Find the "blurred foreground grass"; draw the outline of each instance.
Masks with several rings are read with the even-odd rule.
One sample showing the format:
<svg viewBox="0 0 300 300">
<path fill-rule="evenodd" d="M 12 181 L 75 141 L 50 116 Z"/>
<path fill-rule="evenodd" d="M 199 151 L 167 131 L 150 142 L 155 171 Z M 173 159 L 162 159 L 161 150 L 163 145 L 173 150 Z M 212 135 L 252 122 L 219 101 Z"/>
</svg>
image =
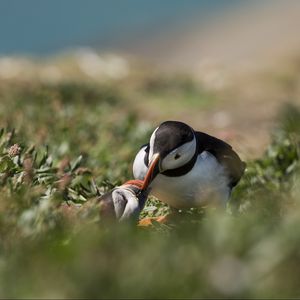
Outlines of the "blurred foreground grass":
<svg viewBox="0 0 300 300">
<path fill-rule="evenodd" d="M 300 228 L 299 175 L 300 112 L 294 107 L 288 106 L 283 110 L 273 135 L 273 141 L 262 157 L 254 161 L 249 161 L 247 172 L 234 194 L 226 212 L 210 209 L 203 211 L 189 210 L 179 226 L 156 225 L 152 228 L 144 229 L 123 224 L 116 226 L 106 226 L 99 223 L 98 214 L 89 203 L 99 194 L 131 177 L 131 164 L 139 146 L 147 141 L 153 125 L 142 122 L 128 105 L 127 101 L 115 85 L 103 84 L 92 85 L 71 83 L 52 84 L 26 83 L 0 84 L 0 124 L 3 129 L 0 133 L 0 298 L 30 297 L 47 298 L 123 298 L 144 297 L 148 298 L 251 297 L 299 297 Z M 143 216 L 159 215 L 166 212 L 167 208 L 155 199 L 148 202 Z M 185 84 L 180 93 L 194 93 L 193 88 Z M 166 91 L 156 84 L 154 90 L 159 94 Z"/>
</svg>

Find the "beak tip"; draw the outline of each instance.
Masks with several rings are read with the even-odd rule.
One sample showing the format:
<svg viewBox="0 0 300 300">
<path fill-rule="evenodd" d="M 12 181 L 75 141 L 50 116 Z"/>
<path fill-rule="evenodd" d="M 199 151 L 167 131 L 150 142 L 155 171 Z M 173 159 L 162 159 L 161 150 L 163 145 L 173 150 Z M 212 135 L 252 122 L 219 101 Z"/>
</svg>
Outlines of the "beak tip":
<svg viewBox="0 0 300 300">
<path fill-rule="evenodd" d="M 146 190 L 151 183 L 159 172 L 159 164 L 160 155 L 158 154 L 154 154 L 150 162 L 148 170 L 145 176 L 141 190 Z"/>
</svg>

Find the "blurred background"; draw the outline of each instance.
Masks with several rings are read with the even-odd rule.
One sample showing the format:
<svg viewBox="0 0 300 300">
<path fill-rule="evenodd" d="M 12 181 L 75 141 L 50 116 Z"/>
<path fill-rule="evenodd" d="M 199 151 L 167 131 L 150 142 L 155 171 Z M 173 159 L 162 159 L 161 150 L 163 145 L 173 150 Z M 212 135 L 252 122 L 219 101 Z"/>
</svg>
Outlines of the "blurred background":
<svg viewBox="0 0 300 300">
<path fill-rule="evenodd" d="M 156 38 L 161 35 L 165 37 L 168 30 L 178 35 L 180 30 L 195 21 L 199 24 L 200 18 L 205 18 L 209 14 L 214 14 L 236 6 L 238 1 L 231 0 L 223 3 L 218 1 L 189 0 L 184 3 L 178 0 L 161 2 L 157 0 L 151 1 L 126 0 L 121 2 L 104 0 L 99 1 L 89 0 L 84 3 L 79 0 L 50 1 L 42 3 L 36 0 L 30 0 L 25 3 L 17 1 L 1 1 L 1 34 L 5 39 L 1 46 L 1 53 L 35 54 L 40 55 L 51 54 L 82 46 L 94 47 L 99 50 L 119 50 L 130 46 L 132 52 L 140 44 L 147 41 L 151 37 Z"/>
<path fill-rule="evenodd" d="M 0 78 L 6 80 L 15 78 L 24 80 L 34 78 L 44 81 L 54 82 L 68 79 L 72 80 L 85 77 L 89 81 L 118 80 L 130 79 L 136 83 L 146 76 L 151 77 L 149 85 L 156 90 L 158 81 L 161 89 L 172 89 L 171 94 L 165 95 L 158 101 L 149 98 L 136 100 L 134 105 L 145 120 L 157 123 L 164 119 L 183 119 L 199 129 L 210 132 L 224 138 L 243 141 L 235 145 L 242 151 L 251 156 L 259 154 L 268 141 L 268 131 L 279 107 L 283 102 L 299 100 L 299 94 L 294 95 L 294 73 L 299 71 L 299 57 L 300 39 L 298 31 L 300 19 L 300 1 L 287 0 L 240 1 L 236 0 L 221 1 L 195 0 L 150 1 L 128 0 L 124 1 L 92 0 L 83 1 L 77 0 L 47 1 L 29 0 L 25 1 L 9 0 L 1 0 L 0 5 Z M 211 99 L 197 100 L 197 95 L 190 101 L 175 88 L 170 88 L 170 75 L 182 83 L 188 77 L 197 85 L 201 85 L 201 89 L 218 98 L 218 105 Z M 167 102 L 170 97 L 181 98 L 174 104 L 175 110 L 158 108 L 162 101 Z"/>
</svg>

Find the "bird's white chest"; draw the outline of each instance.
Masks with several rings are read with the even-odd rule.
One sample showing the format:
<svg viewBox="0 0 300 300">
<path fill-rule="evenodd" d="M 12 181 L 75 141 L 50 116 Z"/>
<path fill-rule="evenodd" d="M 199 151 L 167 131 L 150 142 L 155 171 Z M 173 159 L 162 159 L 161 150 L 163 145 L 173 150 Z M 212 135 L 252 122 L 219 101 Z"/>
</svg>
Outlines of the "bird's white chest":
<svg viewBox="0 0 300 300">
<path fill-rule="evenodd" d="M 176 208 L 198 207 L 213 201 L 217 201 L 220 203 L 225 204 L 228 199 L 230 192 L 228 185 L 228 179 L 225 171 L 222 165 L 220 165 L 214 156 L 208 152 L 205 151 L 199 155 L 193 168 L 189 172 L 182 176 L 171 177 L 160 174 L 156 177 L 151 185 L 152 189 L 152 194 L 162 201 Z"/>
</svg>

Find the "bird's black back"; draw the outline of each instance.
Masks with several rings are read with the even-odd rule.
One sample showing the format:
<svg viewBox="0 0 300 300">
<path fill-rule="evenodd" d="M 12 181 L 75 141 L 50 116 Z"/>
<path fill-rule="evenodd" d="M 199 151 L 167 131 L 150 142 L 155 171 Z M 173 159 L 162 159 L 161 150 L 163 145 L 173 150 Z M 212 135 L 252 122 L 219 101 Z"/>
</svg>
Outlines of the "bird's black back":
<svg viewBox="0 0 300 300">
<path fill-rule="evenodd" d="M 240 158 L 237 153 L 233 150 L 231 146 L 222 140 L 202 132 L 196 131 L 195 134 L 197 139 L 198 149 L 199 154 L 205 151 L 210 153 L 215 156 L 219 163 L 224 166 L 228 175 L 230 179 L 229 184 L 232 189 L 239 181 L 243 174 L 245 170 L 246 164 Z"/>
</svg>

